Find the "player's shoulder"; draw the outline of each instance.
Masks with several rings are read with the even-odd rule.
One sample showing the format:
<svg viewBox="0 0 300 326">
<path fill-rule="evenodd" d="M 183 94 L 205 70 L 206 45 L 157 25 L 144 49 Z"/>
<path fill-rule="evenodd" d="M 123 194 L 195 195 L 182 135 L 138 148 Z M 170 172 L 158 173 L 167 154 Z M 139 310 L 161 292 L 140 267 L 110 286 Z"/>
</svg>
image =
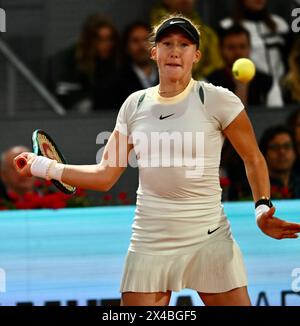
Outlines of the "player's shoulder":
<svg viewBox="0 0 300 326">
<path fill-rule="evenodd" d="M 127 97 L 126 101 L 133 102 L 135 102 L 139 100 L 139 98 L 145 94 L 146 94 L 147 90 L 148 89 L 142 89 L 144 90 L 139 90 L 132 93 Z"/>
<path fill-rule="evenodd" d="M 146 96 L 148 89 L 142 89 L 144 90 L 139 90 L 132 93 L 128 96 L 123 105 L 123 106 L 130 107 L 133 111 L 142 103 Z"/>
<path fill-rule="evenodd" d="M 214 100 L 215 100 L 218 98 L 222 98 L 230 96 L 235 96 L 233 92 L 232 93 L 229 89 L 219 86 L 217 86 L 209 82 L 205 81 L 198 81 L 198 84 L 199 92 L 201 92 L 201 88 L 202 88 L 202 92 L 205 94 L 207 101 Z"/>
<path fill-rule="evenodd" d="M 240 99 L 232 92 L 228 89 L 220 86 L 215 86 L 214 84 L 203 81 L 201 81 L 200 86 L 202 90 L 204 98 L 204 104 L 203 109 L 209 117 L 214 120 L 218 121 L 218 128 L 225 129 L 237 114 L 239 114 L 244 107 Z"/>
</svg>

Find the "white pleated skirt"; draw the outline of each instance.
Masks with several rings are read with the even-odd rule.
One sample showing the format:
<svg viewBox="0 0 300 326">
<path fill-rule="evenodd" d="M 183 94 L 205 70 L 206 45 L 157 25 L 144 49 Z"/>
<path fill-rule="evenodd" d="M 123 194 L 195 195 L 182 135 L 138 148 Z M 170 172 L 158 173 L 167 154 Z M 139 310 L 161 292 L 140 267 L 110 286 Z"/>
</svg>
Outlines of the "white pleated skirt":
<svg viewBox="0 0 300 326">
<path fill-rule="evenodd" d="M 219 293 L 226 292 L 239 287 L 247 286 L 247 276 L 241 252 L 239 247 L 234 239 L 215 239 L 188 253 L 168 255 L 159 255 L 135 252 L 129 250 L 126 257 L 122 280 L 120 290 L 121 293 L 128 292 L 154 292 L 179 291 L 186 288 L 205 293 Z"/>
</svg>

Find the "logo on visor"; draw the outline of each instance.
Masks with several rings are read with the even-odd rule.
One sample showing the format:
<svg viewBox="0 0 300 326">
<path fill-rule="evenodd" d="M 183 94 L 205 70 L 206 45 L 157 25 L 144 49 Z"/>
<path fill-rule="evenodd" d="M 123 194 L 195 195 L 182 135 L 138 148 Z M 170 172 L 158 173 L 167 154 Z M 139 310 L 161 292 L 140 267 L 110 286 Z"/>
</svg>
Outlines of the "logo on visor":
<svg viewBox="0 0 300 326">
<path fill-rule="evenodd" d="M 172 24 L 183 23 L 187 23 L 184 21 L 170 21 L 171 26 Z"/>
</svg>

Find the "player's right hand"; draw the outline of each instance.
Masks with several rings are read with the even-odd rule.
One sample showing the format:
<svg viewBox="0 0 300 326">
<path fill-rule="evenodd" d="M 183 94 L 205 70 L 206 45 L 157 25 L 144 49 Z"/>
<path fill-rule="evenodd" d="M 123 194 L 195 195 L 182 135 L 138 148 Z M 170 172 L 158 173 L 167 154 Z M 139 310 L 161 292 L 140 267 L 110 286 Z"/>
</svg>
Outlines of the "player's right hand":
<svg viewBox="0 0 300 326">
<path fill-rule="evenodd" d="M 267 235 L 277 240 L 289 238 L 293 239 L 298 238 L 298 233 L 300 233 L 300 223 L 293 223 L 282 220 L 274 216 L 275 210 L 274 205 L 270 210 L 264 213 L 257 219 L 257 223 L 261 230 Z"/>
<path fill-rule="evenodd" d="M 36 157 L 36 154 L 28 152 L 24 152 L 14 158 L 14 164 L 15 168 L 20 175 L 24 177 L 32 177 L 31 170 L 31 166 Z M 22 167 L 20 167 L 18 162 L 21 160 L 25 160 L 26 164 Z"/>
</svg>

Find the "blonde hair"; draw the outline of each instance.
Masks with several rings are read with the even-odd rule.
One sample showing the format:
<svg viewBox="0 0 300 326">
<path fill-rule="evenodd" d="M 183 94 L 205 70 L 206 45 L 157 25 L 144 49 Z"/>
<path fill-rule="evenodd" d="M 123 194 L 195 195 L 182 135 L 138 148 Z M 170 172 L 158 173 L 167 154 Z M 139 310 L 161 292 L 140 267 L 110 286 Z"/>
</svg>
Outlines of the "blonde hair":
<svg viewBox="0 0 300 326">
<path fill-rule="evenodd" d="M 160 20 L 161 21 L 153 26 L 152 27 L 152 31 L 149 38 L 150 46 L 150 48 L 153 48 L 155 46 L 155 42 L 156 34 L 159 29 L 164 23 L 170 19 L 184 19 L 188 21 L 197 31 L 199 36 L 199 41 L 200 39 L 199 45 L 200 47 L 201 39 L 201 33 L 200 31 L 201 27 L 197 24 L 195 24 L 192 20 L 181 14 L 170 14 L 165 16 Z"/>
<path fill-rule="evenodd" d="M 294 45 L 290 54 L 289 59 L 289 71 L 284 81 L 284 86 L 288 88 L 291 93 L 291 96 L 293 100 L 300 101 L 300 41 L 298 40 L 297 40 Z"/>
</svg>

